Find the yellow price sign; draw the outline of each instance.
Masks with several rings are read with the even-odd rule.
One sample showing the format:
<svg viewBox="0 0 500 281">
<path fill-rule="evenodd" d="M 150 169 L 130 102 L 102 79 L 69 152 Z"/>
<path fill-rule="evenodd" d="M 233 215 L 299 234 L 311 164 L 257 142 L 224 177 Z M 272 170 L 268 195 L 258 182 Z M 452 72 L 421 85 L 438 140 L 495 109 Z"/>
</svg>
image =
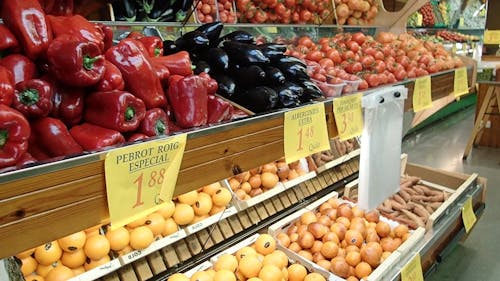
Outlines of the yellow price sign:
<svg viewBox="0 0 500 281">
<path fill-rule="evenodd" d="M 108 205 L 112 229 L 122 226 L 161 208 L 163 203 L 171 200 L 173 195 L 187 139 L 186 133 L 169 138 L 137 144 L 116 149 L 107 153 L 105 160 L 105 175 Z"/>
<path fill-rule="evenodd" d="M 285 159 L 287 163 L 293 162 L 315 153 L 330 149 L 328 134 L 327 129 L 324 105 L 321 103 L 317 103 L 286 112 L 284 115 L 284 145 Z"/>
<path fill-rule="evenodd" d="M 492 44 L 497 45 L 495 44 L 500 44 L 500 30 L 485 30 L 484 35 L 484 44 Z"/>
<path fill-rule="evenodd" d="M 363 120 L 361 104 L 362 97 L 362 93 L 346 96 L 339 98 L 333 100 L 333 108 L 335 119 L 336 124 L 340 139 L 345 140 L 353 138 L 361 135 L 363 130 Z"/>
<path fill-rule="evenodd" d="M 456 69 L 455 68 L 454 81 L 454 93 L 455 97 L 459 97 L 469 92 L 468 82 L 467 75 L 467 69 L 464 67 Z"/>
<path fill-rule="evenodd" d="M 424 281 L 421 263 L 420 255 L 417 253 L 413 259 L 404 266 L 401 270 L 401 280 L 404 281 Z"/>
<path fill-rule="evenodd" d="M 277 34 L 278 32 L 278 28 L 274 26 L 269 26 L 271 27 L 265 27 L 263 28 L 265 32 L 266 32 L 270 34 Z"/>
<path fill-rule="evenodd" d="M 421 77 L 416 79 L 414 86 L 413 95 L 413 106 L 414 112 L 418 112 L 432 107 L 431 83 L 431 76 Z"/>
<path fill-rule="evenodd" d="M 472 207 L 472 199 L 473 198 L 469 197 L 464 204 L 462 208 L 462 218 L 464 225 L 466 233 L 469 233 L 473 226 L 477 220 L 477 219 Z"/>
</svg>

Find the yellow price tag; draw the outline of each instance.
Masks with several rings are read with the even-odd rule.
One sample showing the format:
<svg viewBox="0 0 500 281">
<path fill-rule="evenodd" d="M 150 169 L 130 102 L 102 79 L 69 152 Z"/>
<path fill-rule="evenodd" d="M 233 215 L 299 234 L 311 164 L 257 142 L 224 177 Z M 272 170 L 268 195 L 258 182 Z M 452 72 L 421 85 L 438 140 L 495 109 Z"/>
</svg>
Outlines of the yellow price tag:
<svg viewBox="0 0 500 281">
<path fill-rule="evenodd" d="M 186 133 L 169 138 L 137 144 L 116 149 L 107 153 L 105 160 L 105 175 L 108 205 L 112 229 L 122 226 L 157 210 L 162 207 L 162 203 L 172 199 L 187 139 Z"/>
<path fill-rule="evenodd" d="M 431 76 L 426 76 L 422 77 L 416 79 L 414 86 L 413 95 L 413 106 L 414 112 L 418 112 L 428 108 L 432 107 L 431 84 Z"/>
<path fill-rule="evenodd" d="M 421 263 L 420 255 L 417 253 L 413 259 L 401 269 L 401 280 L 404 281 L 424 281 Z"/>
<path fill-rule="evenodd" d="M 362 93 L 358 93 L 358 94 L 346 96 L 339 98 L 333 100 L 333 108 L 335 119 L 336 124 L 339 135 L 340 140 L 345 140 L 353 138 L 361 135 L 363 130 L 363 119 L 361 105 Z"/>
<path fill-rule="evenodd" d="M 264 27 L 264 31 L 270 34 L 277 34 L 278 32 L 278 28 L 274 26 L 269 26 L 271 27 Z"/>
<path fill-rule="evenodd" d="M 286 112 L 284 115 L 284 145 L 285 159 L 287 163 L 293 162 L 315 153 L 330 149 L 328 134 L 327 130 L 324 105 L 321 103 L 317 103 Z"/>
<path fill-rule="evenodd" d="M 473 198 L 469 197 L 464 204 L 462 208 L 462 217 L 466 233 L 468 233 L 471 229 L 477 220 L 477 219 L 472 207 L 472 199 Z"/>
<path fill-rule="evenodd" d="M 500 44 L 500 30 L 485 30 L 484 35 L 484 44 Z"/>
<path fill-rule="evenodd" d="M 461 67 L 463 68 L 455 69 L 454 80 L 454 93 L 455 97 L 458 97 L 468 93 L 469 92 L 467 75 L 467 71 L 465 67 Z"/>
</svg>

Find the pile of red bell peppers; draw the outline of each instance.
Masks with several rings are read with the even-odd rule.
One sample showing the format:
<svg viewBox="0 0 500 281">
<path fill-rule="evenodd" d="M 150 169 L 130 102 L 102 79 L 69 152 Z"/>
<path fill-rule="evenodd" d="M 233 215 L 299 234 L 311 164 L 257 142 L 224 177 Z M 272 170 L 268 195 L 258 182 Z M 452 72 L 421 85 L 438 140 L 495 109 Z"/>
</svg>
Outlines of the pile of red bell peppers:
<svg viewBox="0 0 500 281">
<path fill-rule="evenodd" d="M 63 12 L 48 16 L 38 0 L 2 1 L 1 14 L 5 25 L 0 25 L 0 51 L 2 55 L 0 62 L 0 168 L 4 171 L 19 168 L 34 162 L 74 155 L 124 143 L 169 134 L 173 132 L 232 119 L 234 109 L 231 104 L 215 95 L 219 84 L 206 73 L 193 74 L 189 52 L 183 51 L 163 56 L 163 43 L 160 38 L 133 32 L 125 39 L 113 46 L 113 30 L 105 25 L 92 23 L 78 15 L 69 15 Z"/>
</svg>

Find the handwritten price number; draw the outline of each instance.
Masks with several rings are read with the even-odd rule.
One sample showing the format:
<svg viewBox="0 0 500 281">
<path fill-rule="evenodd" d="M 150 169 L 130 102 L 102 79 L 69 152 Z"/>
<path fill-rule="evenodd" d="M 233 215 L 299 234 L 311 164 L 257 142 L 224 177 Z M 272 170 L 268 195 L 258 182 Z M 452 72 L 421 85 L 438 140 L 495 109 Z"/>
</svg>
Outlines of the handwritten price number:
<svg viewBox="0 0 500 281">
<path fill-rule="evenodd" d="M 297 134 L 299 138 L 298 146 L 297 151 L 302 151 L 303 149 L 303 139 L 304 133 L 306 138 L 313 138 L 314 134 L 314 128 L 313 126 L 309 126 L 304 129 L 305 128 L 301 127 Z M 304 132 L 305 130 L 305 133 Z"/>
<path fill-rule="evenodd" d="M 146 179 L 148 188 L 152 188 L 158 185 L 162 185 L 164 181 L 166 169 L 164 168 L 163 168 L 158 171 L 155 170 L 150 173 L 149 178 L 150 179 Z M 144 176 L 144 172 L 142 172 L 136 179 L 133 183 L 136 184 L 137 188 L 137 195 L 136 202 L 133 208 L 135 208 L 144 204 L 142 200 L 142 192 L 144 181 L 145 183 Z"/>
<path fill-rule="evenodd" d="M 342 118 L 342 127 L 339 131 L 340 134 L 345 134 L 348 127 L 348 124 L 352 124 L 354 121 L 354 113 L 353 111 L 350 111 L 342 113 L 341 120 Z M 352 128 L 351 126 L 351 131 L 352 131 L 357 128 Z M 353 132 L 348 132 L 351 133 Z"/>
</svg>

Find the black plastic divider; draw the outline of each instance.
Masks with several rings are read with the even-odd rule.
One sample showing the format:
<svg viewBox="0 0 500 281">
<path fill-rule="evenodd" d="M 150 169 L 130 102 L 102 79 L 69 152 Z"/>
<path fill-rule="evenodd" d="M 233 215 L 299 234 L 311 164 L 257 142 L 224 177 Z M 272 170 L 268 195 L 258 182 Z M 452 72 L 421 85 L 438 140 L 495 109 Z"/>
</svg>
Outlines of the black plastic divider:
<svg viewBox="0 0 500 281">
<path fill-rule="evenodd" d="M 177 265 L 168 269 L 164 272 L 149 279 L 146 281 L 166 281 L 170 275 L 179 272 L 184 272 L 203 262 L 208 260 L 213 256 L 223 251 L 229 247 L 236 244 L 253 235 L 267 228 L 276 222 L 294 213 L 331 192 L 343 188 L 348 183 L 358 178 L 358 172 L 355 172 L 347 177 L 303 199 L 280 212 L 274 214 L 256 224 L 229 238 L 205 251 L 204 251 Z M 271 199 L 275 198 L 279 201 L 278 197 L 272 197 Z"/>
</svg>

